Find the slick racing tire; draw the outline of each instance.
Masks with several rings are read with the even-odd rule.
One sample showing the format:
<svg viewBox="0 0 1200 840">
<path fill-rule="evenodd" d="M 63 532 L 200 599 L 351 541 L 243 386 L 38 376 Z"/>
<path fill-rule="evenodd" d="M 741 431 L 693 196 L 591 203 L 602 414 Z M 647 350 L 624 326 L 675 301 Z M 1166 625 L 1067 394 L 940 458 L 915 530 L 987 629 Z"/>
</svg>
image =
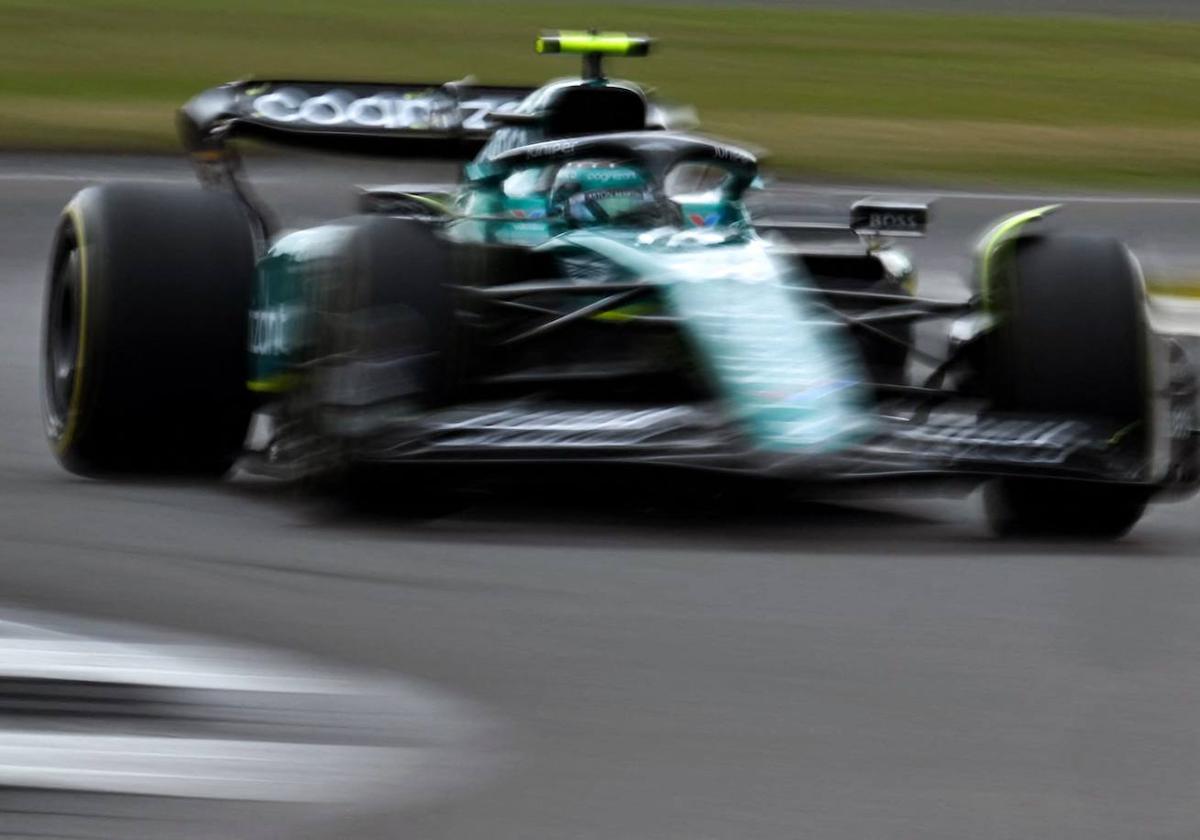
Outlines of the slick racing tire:
<svg viewBox="0 0 1200 840">
<path fill-rule="evenodd" d="M 991 483 L 985 490 L 985 507 L 991 528 L 996 535 L 1006 537 L 1055 536 L 1094 539 L 1115 539 L 1123 536 L 1131 530 L 1143 514 L 1149 495 L 1146 489 L 1136 486 L 1035 479 L 1005 478 Z"/>
<path fill-rule="evenodd" d="M 993 280 L 998 322 L 992 337 L 992 394 L 997 410 L 1019 413 L 1103 418 L 1134 429 L 1147 413 L 1149 331 L 1146 319 L 1144 284 L 1133 256 L 1120 241 L 1109 238 L 1040 235 L 1015 240 L 1001 270 Z M 986 509 L 992 529 L 999 535 L 1054 534 L 1113 539 L 1127 533 L 1141 517 L 1150 494 L 1147 487 L 1041 479 L 1000 479 L 986 490 Z"/>
<path fill-rule="evenodd" d="M 255 267 L 255 241 L 248 219 L 233 197 L 216 191 L 155 185 L 118 184 L 87 188 L 75 196 L 62 213 L 52 248 L 43 325 L 42 372 L 44 417 L 49 441 L 59 461 L 70 471 L 89 476 L 128 473 L 171 475 L 220 475 L 227 471 L 240 449 L 251 409 L 245 384 L 249 303 Z"/>
</svg>

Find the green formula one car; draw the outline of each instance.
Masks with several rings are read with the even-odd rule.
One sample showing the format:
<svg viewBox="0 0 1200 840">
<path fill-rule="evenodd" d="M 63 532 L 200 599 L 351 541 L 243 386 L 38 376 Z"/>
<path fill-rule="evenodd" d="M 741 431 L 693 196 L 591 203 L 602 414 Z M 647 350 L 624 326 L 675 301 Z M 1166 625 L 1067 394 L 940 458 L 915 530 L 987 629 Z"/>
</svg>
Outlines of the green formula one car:
<svg viewBox="0 0 1200 840">
<path fill-rule="evenodd" d="M 233 465 L 281 476 L 340 475 L 350 481 L 381 466 L 451 475 L 460 465 L 576 464 L 583 478 L 600 465 L 648 465 L 797 484 L 928 478 L 988 484 L 991 520 L 999 532 L 1055 531 L 1112 536 L 1129 530 L 1150 500 L 1192 491 L 1199 477 L 1195 377 L 1179 348 L 1147 327 L 1142 276 L 1132 253 L 1118 241 L 1056 234 L 1046 228 L 1047 207 L 1000 221 L 982 240 L 976 262 L 979 294 L 965 302 L 915 296 L 911 265 L 890 242 L 925 230 L 925 206 L 864 199 L 841 225 L 755 225 L 744 199 L 758 181 L 756 157 L 734 145 L 677 130 L 680 111 L 657 103 L 640 86 L 604 77 L 602 56 L 646 53 L 647 38 L 599 33 L 551 33 L 539 38 L 539 51 L 583 53 L 584 73 L 540 88 L 241 82 L 202 93 L 182 110 L 181 127 L 204 188 L 120 184 L 89 188 L 70 201 L 58 229 L 49 276 L 44 354 L 45 410 L 50 443 L 66 468 L 88 476 L 140 471 L 223 474 Z M 441 189 L 388 186 L 364 191 L 361 215 L 280 234 L 245 184 L 230 142 L 245 137 L 402 156 L 475 154 L 459 184 Z M 934 357 L 912 337 L 915 323 L 947 322 L 945 352 Z"/>
</svg>

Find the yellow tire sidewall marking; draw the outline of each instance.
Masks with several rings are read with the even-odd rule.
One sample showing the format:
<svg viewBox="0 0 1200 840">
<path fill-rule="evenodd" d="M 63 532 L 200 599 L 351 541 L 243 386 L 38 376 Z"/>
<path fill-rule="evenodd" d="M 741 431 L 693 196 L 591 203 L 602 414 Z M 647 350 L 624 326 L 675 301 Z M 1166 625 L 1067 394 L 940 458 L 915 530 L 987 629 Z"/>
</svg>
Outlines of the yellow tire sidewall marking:
<svg viewBox="0 0 1200 840">
<path fill-rule="evenodd" d="M 76 246 L 79 257 L 80 310 L 79 315 L 79 338 L 76 357 L 74 377 L 64 430 L 55 443 L 55 448 L 58 454 L 63 454 L 69 449 L 78 433 L 79 419 L 80 418 L 88 331 L 88 303 L 89 273 L 84 223 L 82 214 L 77 204 L 73 202 L 65 209 L 65 214 L 74 226 L 76 235 Z"/>
</svg>

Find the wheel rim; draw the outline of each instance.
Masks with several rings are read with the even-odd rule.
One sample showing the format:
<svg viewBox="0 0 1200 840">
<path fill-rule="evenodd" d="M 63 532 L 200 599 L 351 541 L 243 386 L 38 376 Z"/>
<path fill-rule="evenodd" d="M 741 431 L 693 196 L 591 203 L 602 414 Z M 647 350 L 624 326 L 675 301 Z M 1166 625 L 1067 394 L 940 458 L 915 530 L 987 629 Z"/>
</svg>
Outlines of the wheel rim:
<svg viewBox="0 0 1200 840">
<path fill-rule="evenodd" d="M 44 373 L 45 399 L 51 436 L 57 438 L 62 434 L 68 420 L 76 380 L 82 324 L 80 254 L 73 239 L 68 239 L 52 279 L 45 324 L 45 346 Z"/>
</svg>

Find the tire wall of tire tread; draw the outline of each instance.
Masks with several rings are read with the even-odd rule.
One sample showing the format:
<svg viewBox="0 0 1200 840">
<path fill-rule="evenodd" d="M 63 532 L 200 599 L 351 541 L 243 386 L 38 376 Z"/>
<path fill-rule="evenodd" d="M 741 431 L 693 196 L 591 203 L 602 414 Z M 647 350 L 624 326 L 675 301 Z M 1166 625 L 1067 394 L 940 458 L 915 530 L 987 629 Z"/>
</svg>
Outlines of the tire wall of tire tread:
<svg viewBox="0 0 1200 840">
<path fill-rule="evenodd" d="M 122 184 L 89 188 L 76 195 L 63 216 L 54 258 L 61 259 L 61 245 L 68 225 L 80 239 L 86 286 L 85 341 L 77 400 L 71 402 L 77 417 L 70 440 L 58 441 L 58 456 L 68 468 L 85 474 L 130 471 L 167 472 L 223 472 L 240 448 L 251 404 L 246 387 L 248 313 L 255 265 L 255 241 L 248 221 L 232 195 L 192 188 Z"/>
<path fill-rule="evenodd" d="M 1152 441 L 1160 437 L 1152 426 L 1157 417 L 1152 398 L 1159 369 L 1154 353 L 1156 346 L 1147 323 L 1144 283 L 1134 258 L 1123 244 L 1112 238 L 1040 234 L 1021 236 L 1003 245 L 987 278 L 996 326 L 990 337 L 989 379 L 995 409 L 1025 416 L 1090 418 L 1109 422 L 1131 441 Z M 1086 483 L 1042 478 L 1010 479 L 994 481 L 986 493 L 988 518 L 995 533 L 1011 536 L 1056 534 L 1108 539 L 1121 537 L 1137 522 L 1154 490 L 1153 485 Z M 1146 444 L 1147 463 L 1153 466 L 1154 454 Z"/>
<path fill-rule="evenodd" d="M 1146 419 L 1153 376 L 1148 345 L 1144 286 L 1130 254 L 1117 239 L 1077 236 L 1025 236 L 1010 243 L 992 281 L 996 289 L 998 325 L 993 337 L 992 370 L 993 392 L 999 408 L 1019 412 L 1095 416 L 1134 422 Z"/>
</svg>

